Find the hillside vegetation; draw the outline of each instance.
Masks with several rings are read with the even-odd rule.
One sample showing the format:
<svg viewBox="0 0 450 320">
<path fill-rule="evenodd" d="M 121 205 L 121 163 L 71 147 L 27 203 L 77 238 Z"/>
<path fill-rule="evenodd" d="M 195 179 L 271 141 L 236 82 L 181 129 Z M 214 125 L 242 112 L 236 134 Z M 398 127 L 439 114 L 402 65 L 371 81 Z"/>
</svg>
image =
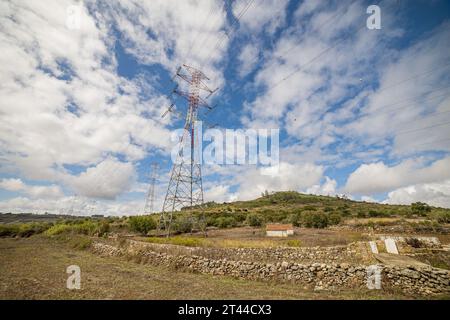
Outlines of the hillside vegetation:
<svg viewBox="0 0 450 320">
<path fill-rule="evenodd" d="M 267 223 L 291 223 L 298 227 L 313 228 L 326 228 L 332 226 L 352 224 L 354 228 L 367 226 L 374 227 L 392 224 L 401 224 L 414 231 L 422 232 L 439 232 L 444 233 L 448 231 L 447 226 L 450 222 L 450 209 L 437 208 L 418 202 L 411 205 L 390 205 L 355 201 L 338 197 L 307 195 L 292 191 L 285 192 L 266 193 L 259 198 L 253 200 L 219 204 L 214 202 L 205 203 L 202 207 L 183 208 L 183 210 L 175 213 L 172 229 L 173 233 L 178 234 L 205 230 L 209 228 L 223 229 L 244 226 L 258 227 L 263 226 Z M 1 214 L 0 221 L 17 221 L 13 223 L 0 223 L 0 237 L 9 237 L 13 236 L 26 237 L 36 234 L 43 233 L 49 236 L 55 236 L 63 234 L 79 234 L 101 236 L 111 232 L 129 232 L 144 235 L 154 235 L 158 223 L 159 215 L 102 218 L 70 217 L 63 219 L 61 215 L 52 221 L 42 219 L 41 215 L 25 214 L 25 223 L 21 223 L 20 215 Z"/>
</svg>

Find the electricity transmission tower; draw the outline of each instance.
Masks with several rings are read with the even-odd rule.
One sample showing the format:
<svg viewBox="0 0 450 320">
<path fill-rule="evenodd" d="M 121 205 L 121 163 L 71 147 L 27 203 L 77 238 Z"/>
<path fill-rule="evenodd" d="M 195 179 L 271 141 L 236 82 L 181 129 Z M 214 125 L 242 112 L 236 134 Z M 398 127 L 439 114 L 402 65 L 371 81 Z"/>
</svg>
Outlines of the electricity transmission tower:
<svg viewBox="0 0 450 320">
<path fill-rule="evenodd" d="M 78 206 L 79 198 L 79 196 L 75 193 L 72 197 L 70 201 L 68 210 L 66 214 L 71 216 L 75 215 L 75 206 Z"/>
<path fill-rule="evenodd" d="M 155 162 L 154 161 L 151 165 L 151 174 L 150 185 L 146 200 L 144 209 L 144 213 L 148 214 L 152 214 L 154 212 L 155 192 L 155 186 L 158 174 L 159 164 Z"/>
<path fill-rule="evenodd" d="M 179 148 L 176 161 L 173 165 L 170 179 L 162 210 L 158 227 L 159 230 L 164 229 L 167 236 L 170 236 L 170 231 L 173 212 L 187 206 L 203 205 L 203 191 L 201 169 L 201 165 L 198 160 L 201 152 L 198 148 L 198 136 L 196 125 L 199 107 L 204 107 L 212 109 L 203 98 L 200 97 L 200 90 L 208 92 L 206 99 L 213 94 L 217 90 L 212 90 L 202 81 L 210 79 L 201 71 L 188 65 L 184 65 L 178 68 L 175 76 L 180 78 L 188 83 L 190 88 L 189 92 L 184 92 L 178 89 L 178 84 L 172 92 L 184 98 L 188 101 L 188 108 L 186 116 L 183 134 L 180 139 Z M 174 105 L 172 104 L 163 116 L 172 110 Z"/>
</svg>

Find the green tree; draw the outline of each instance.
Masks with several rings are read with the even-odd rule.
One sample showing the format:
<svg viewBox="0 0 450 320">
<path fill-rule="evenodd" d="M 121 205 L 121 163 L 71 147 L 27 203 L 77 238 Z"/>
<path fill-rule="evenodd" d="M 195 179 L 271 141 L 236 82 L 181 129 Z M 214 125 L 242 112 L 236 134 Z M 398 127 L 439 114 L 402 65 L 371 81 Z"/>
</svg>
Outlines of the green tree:
<svg viewBox="0 0 450 320">
<path fill-rule="evenodd" d="M 423 216 L 427 215 L 425 214 L 431 211 L 431 207 L 428 204 L 420 202 L 416 202 L 411 204 L 411 211 L 415 214 L 422 216 Z"/>
<path fill-rule="evenodd" d="M 219 217 L 215 219 L 215 221 L 214 225 L 219 228 L 228 228 L 236 226 L 236 222 L 234 218 L 232 217 Z"/>
<path fill-rule="evenodd" d="M 307 227 L 310 228 L 325 228 L 329 225 L 329 221 L 327 216 L 325 213 L 319 212 L 315 212 L 311 213 L 303 213 L 302 218 L 302 224 Z"/>
<path fill-rule="evenodd" d="M 261 215 L 254 213 L 252 213 L 247 216 L 247 222 L 250 226 L 257 227 L 261 226 L 263 223 L 263 218 Z"/>
<path fill-rule="evenodd" d="M 340 223 L 341 222 L 341 218 L 340 214 L 336 213 L 331 213 L 328 218 L 328 221 L 330 225 L 336 225 Z"/>
<path fill-rule="evenodd" d="M 194 218 L 190 215 L 186 215 L 188 216 L 181 216 L 176 218 L 174 225 L 174 230 L 183 233 L 192 232 L 192 230 L 194 226 Z"/>
<path fill-rule="evenodd" d="M 131 230 L 142 234 L 145 235 L 151 230 L 155 229 L 156 227 L 156 223 L 154 219 L 152 217 L 148 216 L 133 216 L 129 218 L 128 222 L 130 229 Z"/>
</svg>

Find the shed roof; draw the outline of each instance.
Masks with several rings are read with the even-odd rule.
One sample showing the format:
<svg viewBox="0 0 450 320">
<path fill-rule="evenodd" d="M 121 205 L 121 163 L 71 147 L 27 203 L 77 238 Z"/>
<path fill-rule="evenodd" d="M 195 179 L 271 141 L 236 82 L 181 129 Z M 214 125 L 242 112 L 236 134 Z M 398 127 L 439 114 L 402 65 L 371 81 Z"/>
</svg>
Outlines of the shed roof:
<svg viewBox="0 0 450 320">
<path fill-rule="evenodd" d="M 291 224 L 267 224 L 266 226 L 266 230 L 269 231 L 278 231 L 293 230 L 293 225 Z"/>
</svg>

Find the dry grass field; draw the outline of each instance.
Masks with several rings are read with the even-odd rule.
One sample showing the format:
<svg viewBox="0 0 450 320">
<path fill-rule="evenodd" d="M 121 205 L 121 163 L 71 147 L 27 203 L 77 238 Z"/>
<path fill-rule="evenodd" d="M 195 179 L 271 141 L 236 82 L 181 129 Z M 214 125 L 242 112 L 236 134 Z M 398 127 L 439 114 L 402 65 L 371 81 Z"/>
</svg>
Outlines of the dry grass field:
<svg viewBox="0 0 450 320">
<path fill-rule="evenodd" d="M 106 258 L 97 256 L 86 250 L 75 249 L 68 243 L 39 236 L 18 239 L 6 238 L 0 239 L 0 299 L 7 299 L 410 299 L 414 298 L 403 294 L 373 290 L 355 291 L 315 291 L 303 288 L 298 285 L 239 280 L 228 277 L 197 274 L 141 264 L 119 258 Z M 66 285 L 66 267 L 73 264 L 79 265 L 81 269 L 81 290 L 67 290 Z"/>
</svg>

